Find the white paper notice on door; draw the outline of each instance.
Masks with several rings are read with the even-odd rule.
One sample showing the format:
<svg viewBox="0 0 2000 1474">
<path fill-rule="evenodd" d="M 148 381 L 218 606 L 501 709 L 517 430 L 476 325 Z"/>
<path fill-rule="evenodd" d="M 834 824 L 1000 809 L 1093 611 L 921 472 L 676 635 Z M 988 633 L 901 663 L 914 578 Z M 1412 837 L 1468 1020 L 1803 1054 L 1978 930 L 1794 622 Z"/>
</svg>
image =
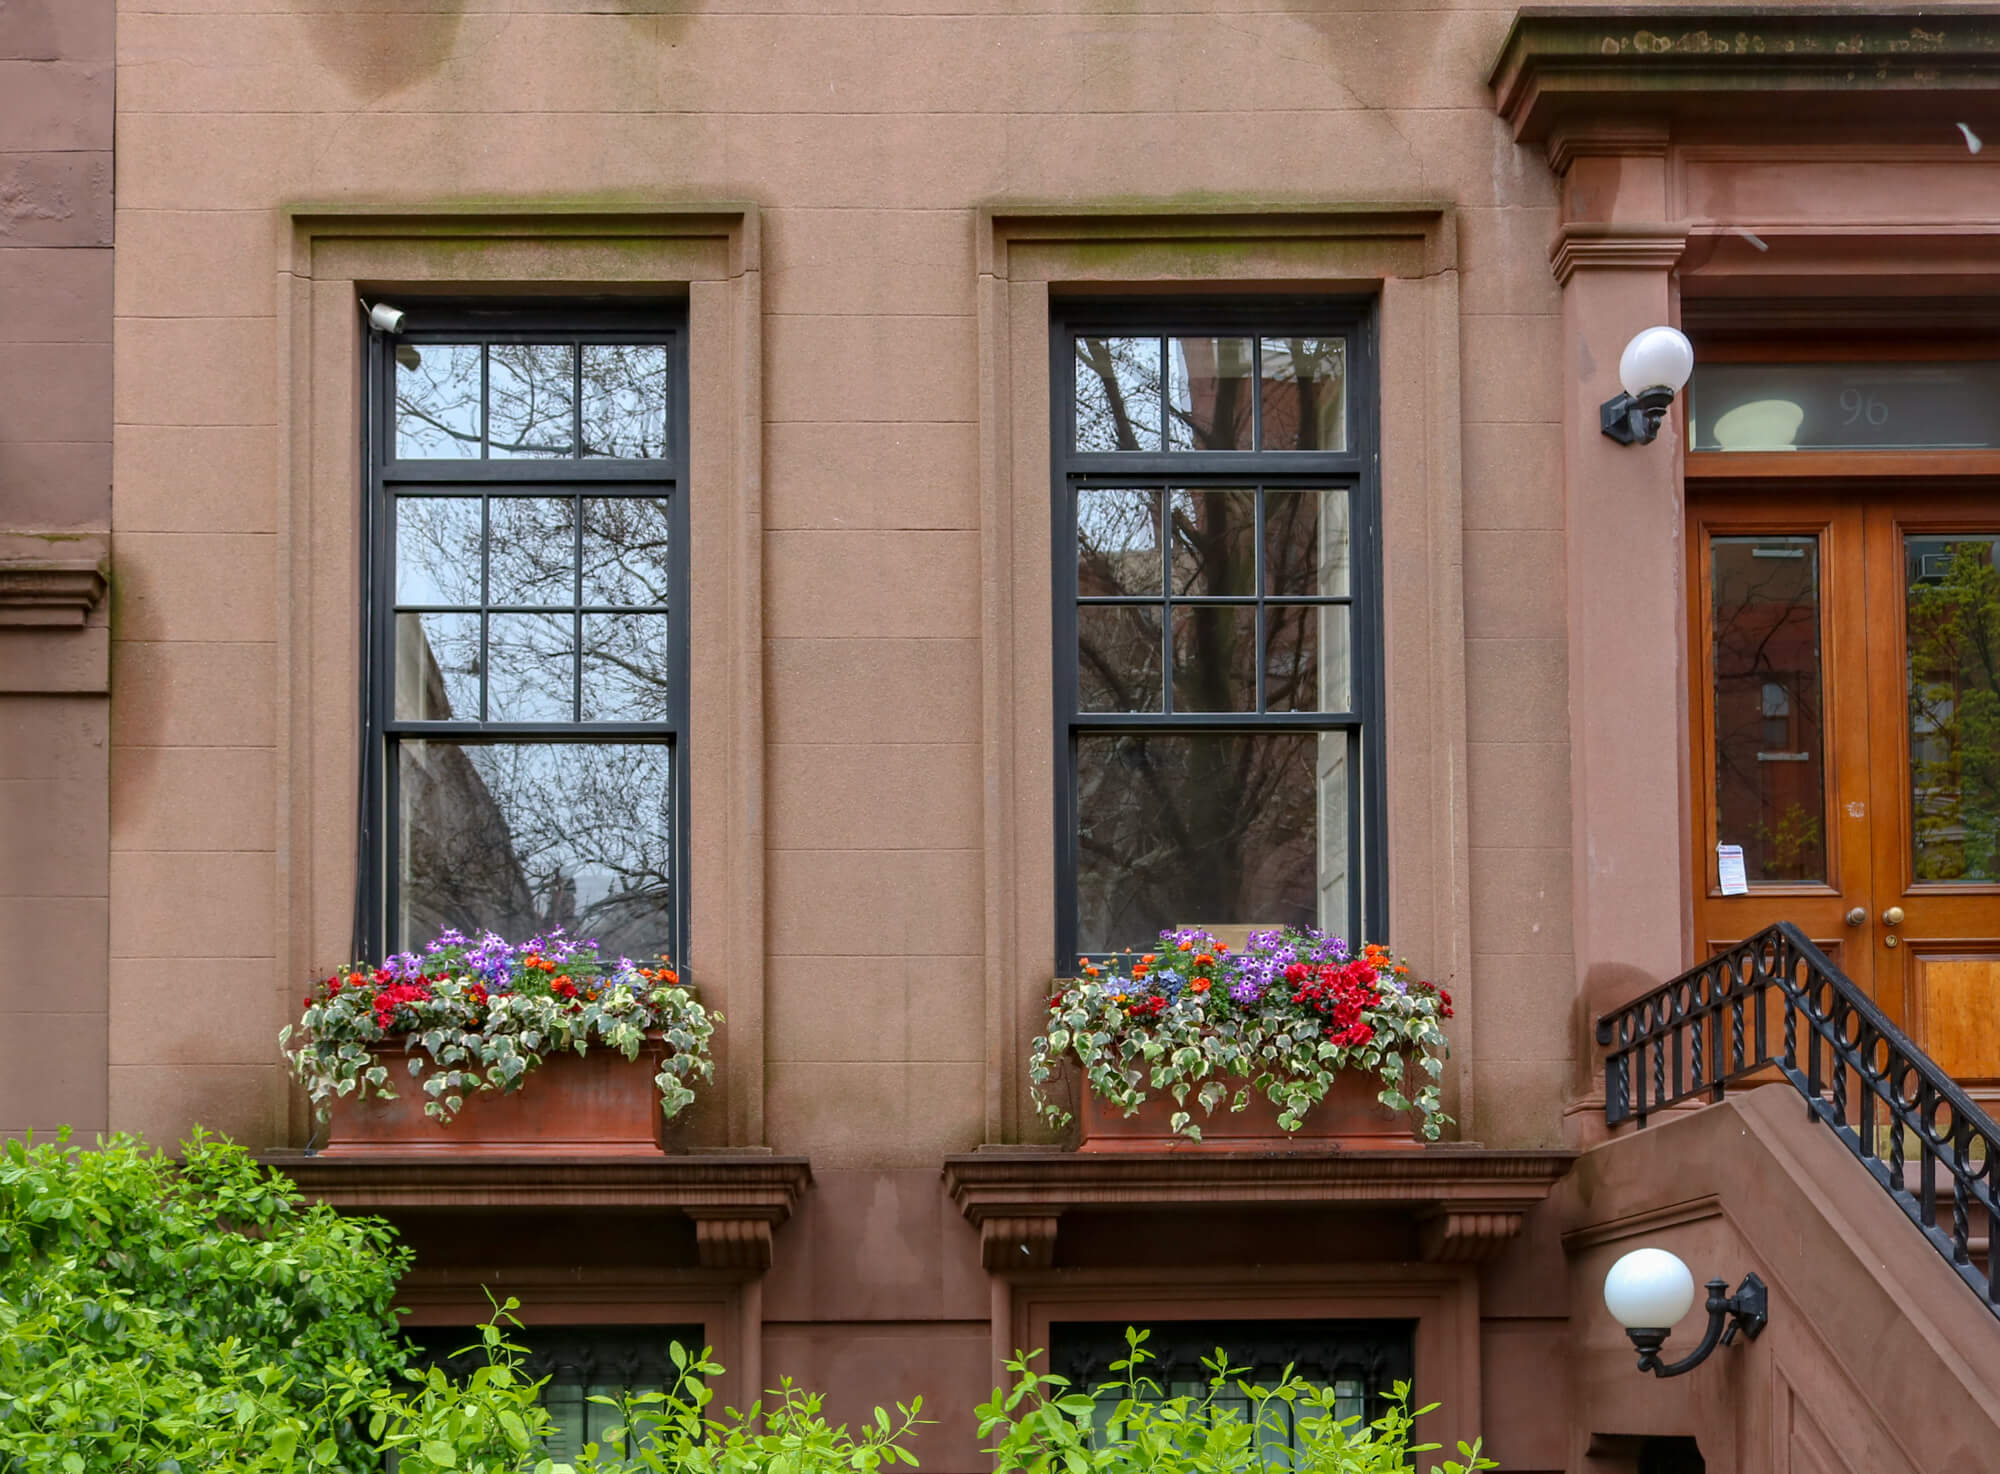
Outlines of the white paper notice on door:
<svg viewBox="0 0 2000 1474">
<path fill-rule="evenodd" d="M 1742 846 L 1720 843 L 1716 847 L 1720 893 L 1726 896 L 1745 895 L 1748 891 Z"/>
</svg>

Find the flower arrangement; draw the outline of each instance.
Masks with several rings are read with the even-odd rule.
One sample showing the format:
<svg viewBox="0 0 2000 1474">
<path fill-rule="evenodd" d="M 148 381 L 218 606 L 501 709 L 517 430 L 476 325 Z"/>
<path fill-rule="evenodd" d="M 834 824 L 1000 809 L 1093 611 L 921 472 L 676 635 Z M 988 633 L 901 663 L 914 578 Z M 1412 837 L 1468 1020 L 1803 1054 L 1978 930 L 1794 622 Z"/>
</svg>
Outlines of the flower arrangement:
<svg viewBox="0 0 2000 1474">
<path fill-rule="evenodd" d="M 379 966 L 359 963 L 342 966 L 305 996 L 302 1020 L 282 1031 L 279 1042 L 324 1124 L 336 1096 L 395 1098 L 386 1068 L 368 1046 L 402 1040 L 411 1077 L 423 1077 L 427 1116 L 448 1123 L 474 1092 L 514 1090 L 547 1055 L 568 1049 L 582 1055 L 596 1042 L 635 1060 L 648 1036 L 658 1035 L 667 1047 L 656 1077 L 666 1117 L 674 1117 L 694 1099 L 690 1080 L 712 1080 L 711 1037 L 720 1017 L 704 1009 L 664 958 L 656 968 L 600 957 L 595 942 L 568 937 L 560 928 L 513 946 L 490 932 L 475 941 L 449 929 L 418 954 L 395 953 Z"/>
<path fill-rule="evenodd" d="M 1048 1093 L 1061 1061 L 1074 1060 L 1096 1097 L 1130 1116 L 1152 1092 L 1169 1091 L 1179 1109 L 1172 1114 L 1172 1131 L 1198 1141 L 1202 1135 L 1188 1108 L 1190 1093 L 1209 1114 L 1230 1097 L 1230 1110 L 1243 1111 L 1255 1089 L 1279 1108 L 1279 1127 L 1294 1132 L 1343 1071 L 1368 1070 L 1383 1081 L 1378 1100 L 1393 1111 L 1417 1111 L 1421 1136 L 1434 1141 L 1451 1119 L 1442 1110 L 1439 1082 L 1448 1048 L 1441 1022 L 1453 1016 L 1450 993 L 1412 975 L 1407 964 L 1373 943 L 1352 952 L 1343 941 L 1311 928 L 1253 932 L 1239 951 L 1196 928 L 1161 932 L 1159 951 L 1118 962 L 1080 961 L 1081 977 L 1060 980 L 1050 1001 L 1046 1031 L 1032 1047 L 1030 1077 L 1037 1110 L 1054 1127 L 1066 1124 L 1071 1114 Z"/>
</svg>

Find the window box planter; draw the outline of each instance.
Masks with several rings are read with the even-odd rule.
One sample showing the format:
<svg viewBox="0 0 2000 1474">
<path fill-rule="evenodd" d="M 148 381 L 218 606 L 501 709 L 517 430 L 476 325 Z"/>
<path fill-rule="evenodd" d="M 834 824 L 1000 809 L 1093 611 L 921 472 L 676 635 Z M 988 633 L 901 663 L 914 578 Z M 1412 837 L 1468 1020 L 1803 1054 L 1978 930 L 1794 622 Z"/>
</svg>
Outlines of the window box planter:
<svg viewBox="0 0 2000 1474">
<path fill-rule="evenodd" d="M 449 931 L 419 955 L 400 952 L 380 964 L 342 967 L 308 994 L 300 1022 L 280 1035 L 289 1060 L 315 1107 L 315 1139 L 328 1132 L 332 1151 L 539 1153 L 574 1155 L 657 1153 L 668 1143 L 667 1124 L 695 1100 L 693 1085 L 713 1078 L 709 1044 L 719 1016 L 707 1013 L 668 962 L 653 968 L 599 958 L 595 943 L 570 940 L 559 931 L 513 946 L 490 934 L 476 942 Z"/>
<path fill-rule="evenodd" d="M 1184 928 L 1161 933 L 1157 952 L 1105 961 L 1080 960 L 1080 977 L 1056 980 L 1043 1034 L 1032 1045 L 1029 1072 L 1035 1106 L 1052 1127 L 1067 1126 L 1072 1114 L 1051 1089 L 1062 1078 L 1081 1079 L 1083 1152 L 1169 1149 L 1175 1140 L 1283 1149 L 1386 1148 L 1440 1139 L 1450 1119 L 1443 1110 L 1440 1083 L 1448 1045 L 1442 1024 L 1453 1015 L 1450 993 L 1415 974 L 1386 948 L 1367 943 L 1358 949 L 1313 928 L 1256 930 L 1235 950 L 1204 929 Z M 1228 1109 L 1245 1095 L 1243 1112 Z"/>
<path fill-rule="evenodd" d="M 517 1155 L 608 1156 L 645 1155 L 666 1151 L 683 1132 L 665 1116 L 655 1078 L 668 1052 L 664 1041 L 655 1035 L 644 1042 L 635 1060 L 606 1049 L 579 1056 L 572 1052 L 548 1056 L 519 1089 L 472 1094 L 448 1123 L 427 1115 L 421 1076 L 409 1078 L 403 1041 L 386 1041 L 368 1047 L 372 1062 L 385 1067 L 400 1086 L 394 1098 L 341 1096 L 333 1103 L 324 1153 L 437 1152 Z"/>
<path fill-rule="evenodd" d="M 1305 1112 L 1298 1130 L 1287 1132 L 1279 1124 L 1279 1107 L 1253 1088 L 1243 1111 L 1230 1111 L 1227 1100 L 1205 1116 L 1197 1104 L 1191 1113 L 1202 1134 L 1199 1143 L 1174 1129 L 1171 1116 L 1179 1109 L 1170 1094 L 1150 1095 L 1130 1117 L 1084 1088 L 1079 1112 L 1080 1152 L 1095 1153 L 1231 1150 L 1271 1152 L 1408 1149 L 1418 1136 L 1409 1113 L 1393 1111 L 1378 1100 L 1383 1082 L 1373 1074 L 1348 1073 L 1337 1077 L 1323 1100 Z M 1231 1099 L 1246 1081 L 1228 1080 Z"/>
</svg>

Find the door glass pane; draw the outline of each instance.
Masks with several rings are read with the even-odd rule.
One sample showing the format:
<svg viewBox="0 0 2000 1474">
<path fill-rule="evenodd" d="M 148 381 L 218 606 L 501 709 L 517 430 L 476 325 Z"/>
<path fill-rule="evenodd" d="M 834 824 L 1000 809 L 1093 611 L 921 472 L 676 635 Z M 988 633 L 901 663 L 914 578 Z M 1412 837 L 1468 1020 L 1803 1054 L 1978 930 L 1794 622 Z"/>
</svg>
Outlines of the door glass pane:
<svg viewBox="0 0 2000 1474">
<path fill-rule="evenodd" d="M 1253 411 L 1250 382 L 1253 366 L 1252 344 L 1249 338 L 1174 338 L 1166 341 L 1170 377 L 1168 414 L 1169 448 L 1176 450 L 1219 451 L 1251 449 Z"/>
<path fill-rule="evenodd" d="M 1343 934 L 1349 924 L 1347 896 L 1321 886 L 1322 824 L 1346 827 L 1347 765 L 1323 760 L 1325 744 L 1349 741 L 1345 734 L 1135 734 L 1082 734 L 1077 740 L 1078 939 L 1081 953 L 1120 951 L 1144 946 L 1164 928 L 1187 923 L 1325 926 Z"/>
<path fill-rule="evenodd" d="M 2000 568 L 1995 568 L 2000 535 L 1908 535 L 1904 543 L 1907 590 L 1907 641 L 1914 874 L 1918 882 L 2000 883 Z"/>
<path fill-rule="evenodd" d="M 471 743 L 407 739 L 397 744 L 399 935 L 405 944 L 422 941 L 452 926 L 474 937 L 487 929 L 508 937 L 530 937 L 557 925 L 597 941 L 607 956 L 651 957 L 671 949 L 671 746 L 640 743 Z"/>
<path fill-rule="evenodd" d="M 1150 337 L 1140 338 L 1086 337 L 1076 339 L 1075 378 L 1075 449 L 1081 452 L 1156 451 L 1161 450 L 1162 388 L 1161 339 Z"/>
<path fill-rule="evenodd" d="M 1262 448 L 1268 450 L 1345 451 L 1345 340 L 1340 338 L 1266 338 L 1261 343 Z"/>
<path fill-rule="evenodd" d="M 1812 536 L 1714 537 L 1710 547 L 1712 584 L 1716 838 L 1720 844 L 1741 846 L 1750 887 L 1823 881 L 1826 877 L 1819 556 L 1818 541 Z"/>
</svg>

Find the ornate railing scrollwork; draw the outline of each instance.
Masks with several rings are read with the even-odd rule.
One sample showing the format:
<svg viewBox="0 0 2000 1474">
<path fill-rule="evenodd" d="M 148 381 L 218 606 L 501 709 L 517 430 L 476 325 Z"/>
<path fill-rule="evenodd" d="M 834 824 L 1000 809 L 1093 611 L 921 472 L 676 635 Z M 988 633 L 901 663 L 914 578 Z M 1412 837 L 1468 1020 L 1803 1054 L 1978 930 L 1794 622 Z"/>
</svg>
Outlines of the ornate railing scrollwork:
<svg viewBox="0 0 2000 1474">
<path fill-rule="evenodd" d="M 1991 1311 L 2000 1312 L 1989 1247 L 1996 1216 L 1996 1163 L 2000 1163 L 2000 1127 L 1792 923 L 1779 923 L 1598 1019 L 1596 1038 L 1605 1051 L 1605 1120 L 1614 1128 L 1630 1120 L 1643 1128 L 1649 1115 L 1701 1095 L 1720 1100 L 1728 1083 L 1773 1070 L 1799 1090 L 1813 1116 L 1828 1126 Z"/>
</svg>

